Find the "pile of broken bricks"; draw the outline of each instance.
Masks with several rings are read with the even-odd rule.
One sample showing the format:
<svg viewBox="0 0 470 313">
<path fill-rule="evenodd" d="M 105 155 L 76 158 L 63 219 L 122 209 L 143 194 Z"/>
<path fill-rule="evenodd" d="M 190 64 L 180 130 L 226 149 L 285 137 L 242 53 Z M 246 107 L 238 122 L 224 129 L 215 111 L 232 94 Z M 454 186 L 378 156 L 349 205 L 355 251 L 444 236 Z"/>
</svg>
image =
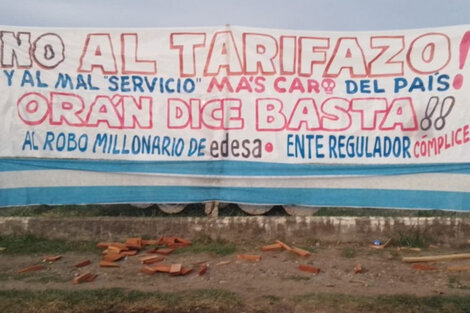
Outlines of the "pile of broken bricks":
<svg viewBox="0 0 470 313">
<path fill-rule="evenodd" d="M 183 264 L 178 263 L 162 264 L 167 256 L 177 249 L 187 247 L 191 245 L 191 241 L 178 237 L 168 237 L 164 236 L 157 240 L 144 240 L 140 238 L 129 238 L 124 242 L 101 242 L 97 244 L 97 248 L 103 249 L 102 256 L 99 266 L 108 268 L 119 267 L 118 261 L 127 257 L 138 257 L 142 266 L 140 272 L 150 275 L 158 273 L 166 273 L 172 276 L 185 276 L 192 272 L 193 268 L 183 266 Z M 404 257 L 401 262 L 408 263 L 413 263 L 412 268 L 415 270 L 422 270 L 427 271 L 438 270 L 438 267 L 421 263 L 426 262 L 435 262 L 462 259 L 470 259 L 470 253 L 459 254 L 418 257 Z M 305 259 L 313 254 L 309 251 L 296 247 L 292 247 L 276 239 L 275 243 L 263 246 L 261 250 L 264 252 L 281 251 L 287 251 Z M 76 276 L 73 280 L 73 284 L 77 284 L 87 282 L 91 282 L 99 275 L 89 272 L 84 272 Z M 243 261 L 260 262 L 262 259 L 262 255 L 250 254 L 237 254 L 236 258 Z M 300 264 L 297 268 L 301 271 L 316 274 L 320 273 L 320 268 L 307 264 Z M 17 273 L 24 273 L 46 269 L 45 264 L 31 266 L 20 270 Z M 200 262 L 192 265 L 199 266 L 198 275 L 202 276 L 207 272 L 209 265 L 207 262 Z M 63 257 L 59 255 L 57 256 L 49 256 L 42 258 L 42 262 L 47 262 L 51 264 L 61 259 Z M 456 267 L 449 267 L 448 271 L 458 272 L 459 271 L 470 271 L 470 266 L 458 266 Z M 91 260 L 83 260 L 73 266 L 77 268 L 82 268 L 91 264 Z M 356 274 L 363 273 L 364 269 L 360 264 L 356 264 L 353 269 Z M 390 241 L 379 247 L 370 246 L 375 249 L 383 249 L 390 245 Z M 231 263 L 231 261 L 223 261 L 215 265 L 222 265 Z"/>
</svg>

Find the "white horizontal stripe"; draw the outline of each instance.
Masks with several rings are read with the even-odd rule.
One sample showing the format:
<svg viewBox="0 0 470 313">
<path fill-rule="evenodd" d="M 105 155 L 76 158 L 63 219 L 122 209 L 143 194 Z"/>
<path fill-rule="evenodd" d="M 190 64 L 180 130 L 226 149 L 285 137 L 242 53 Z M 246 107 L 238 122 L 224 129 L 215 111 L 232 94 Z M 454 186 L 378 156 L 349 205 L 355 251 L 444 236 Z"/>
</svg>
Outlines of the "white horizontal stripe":
<svg viewBox="0 0 470 313">
<path fill-rule="evenodd" d="M 445 191 L 470 192 L 470 175 L 458 174 L 448 174 L 428 173 L 407 175 L 344 177 L 305 177 L 277 178 L 255 177 L 226 177 L 222 178 L 162 175 L 144 175 L 124 173 L 95 172 L 64 170 L 47 170 L 43 171 L 30 171 L 4 172 L 0 173 L 0 188 L 45 187 L 90 186 L 190 186 L 213 187 L 256 187 L 279 188 L 328 188 L 351 189 L 384 189 Z"/>
</svg>

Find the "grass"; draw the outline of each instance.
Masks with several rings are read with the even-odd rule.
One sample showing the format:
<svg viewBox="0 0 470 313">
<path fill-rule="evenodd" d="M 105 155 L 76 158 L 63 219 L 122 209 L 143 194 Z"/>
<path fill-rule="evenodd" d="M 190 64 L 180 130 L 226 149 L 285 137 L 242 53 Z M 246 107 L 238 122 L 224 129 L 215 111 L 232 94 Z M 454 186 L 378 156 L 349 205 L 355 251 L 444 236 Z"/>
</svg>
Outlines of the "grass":
<svg viewBox="0 0 470 313">
<path fill-rule="evenodd" d="M 281 312 L 277 310 L 270 310 L 266 308 L 266 302 L 275 303 L 283 303 L 283 312 L 320 312 L 331 313 L 335 312 L 402 313 L 470 313 L 470 296 L 439 296 L 417 297 L 409 295 L 374 296 L 360 296 L 337 294 L 326 294 L 318 293 L 286 298 L 269 295 L 258 297 L 257 303 L 246 305 L 237 294 L 219 289 L 205 289 L 171 293 L 132 291 L 121 289 L 101 289 L 99 290 L 42 290 L 38 291 L 20 290 L 8 290 L 0 291 L 0 313 L 70 313 L 74 312 L 89 313 L 138 313 L 163 312 L 167 313 L 198 312 L 212 313 L 219 312 L 231 313 L 240 312 L 252 313 L 267 312 Z"/>
<path fill-rule="evenodd" d="M 130 291 L 119 289 L 102 289 L 100 290 L 78 290 L 74 291 L 58 290 L 43 290 L 39 291 L 15 290 L 0 291 L 0 313 L 69 313 L 73 312 L 90 313 L 98 312 L 103 313 L 130 312 L 148 313 L 153 312 L 178 312 L 178 309 L 184 308 L 185 312 L 193 312 L 192 308 L 206 308 L 208 309 L 194 312 L 217 312 L 237 306 L 241 306 L 241 302 L 236 294 L 227 291 L 208 289 L 187 291 L 174 293 Z"/>
<path fill-rule="evenodd" d="M 296 297 L 293 300 L 302 308 L 307 308 L 312 311 L 331 312 L 347 312 L 390 313 L 400 312 L 401 313 L 470 313 L 470 296 L 441 296 L 419 297 L 408 295 L 378 296 L 357 296 L 337 294 L 309 294 Z"/>
<path fill-rule="evenodd" d="M 83 242 L 59 240 L 50 240 L 29 235 L 25 235 L 21 236 L 0 236 L 0 247 L 4 247 L 6 249 L 0 253 L 5 254 L 35 254 L 39 253 L 44 255 L 51 254 L 60 254 L 73 251 L 75 252 L 98 253 L 100 252 L 96 247 L 96 242 Z"/>
<path fill-rule="evenodd" d="M 393 245 L 401 247 L 425 248 L 427 248 L 432 241 L 427 235 L 422 232 L 418 231 L 412 231 L 410 232 L 402 233 L 398 233 L 393 239 L 392 241 Z"/>
<path fill-rule="evenodd" d="M 207 237 L 201 237 L 192 241 L 192 245 L 190 246 L 175 250 L 174 253 L 177 254 L 194 254 L 207 253 L 211 255 L 218 256 L 224 256 L 228 255 L 233 254 L 237 251 L 237 247 L 234 243 L 230 243 L 226 241 L 221 239 L 213 240 Z"/>
<path fill-rule="evenodd" d="M 358 254 L 357 249 L 349 247 L 348 247 L 341 249 L 341 256 L 344 258 L 355 258 Z"/>
</svg>

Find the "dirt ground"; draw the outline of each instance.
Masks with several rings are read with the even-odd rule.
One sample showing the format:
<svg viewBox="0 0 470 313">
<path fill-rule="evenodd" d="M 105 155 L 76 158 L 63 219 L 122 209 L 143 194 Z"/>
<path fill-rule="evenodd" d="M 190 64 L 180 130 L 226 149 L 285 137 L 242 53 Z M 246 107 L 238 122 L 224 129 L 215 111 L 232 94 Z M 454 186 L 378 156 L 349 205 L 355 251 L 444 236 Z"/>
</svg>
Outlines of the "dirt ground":
<svg viewBox="0 0 470 313">
<path fill-rule="evenodd" d="M 416 270 L 409 264 L 400 261 L 403 256 L 419 256 L 469 252 L 470 249 L 430 248 L 419 252 L 415 251 L 399 250 L 394 247 L 376 250 L 366 246 L 337 245 L 323 246 L 317 244 L 313 249 L 313 255 L 304 258 L 287 251 L 261 252 L 261 244 L 249 248 L 239 247 L 236 253 L 224 256 L 216 256 L 206 253 L 187 253 L 183 251 L 165 257 L 164 264 L 182 263 L 186 267 L 194 268 L 193 272 L 186 276 L 172 276 L 161 273 L 150 275 L 139 272 L 142 267 L 138 256 L 146 255 L 144 250 L 136 256 L 131 256 L 117 262 L 120 268 L 100 268 L 98 264 L 101 257 L 99 253 L 65 253 L 60 260 L 53 263 L 41 262 L 43 255 L 10 255 L 0 254 L 0 290 L 24 289 L 33 290 L 55 289 L 71 290 L 121 288 L 144 291 L 173 292 L 202 289 L 222 289 L 239 294 L 246 303 L 255 303 L 261 298 L 290 298 L 311 293 L 329 293 L 349 295 L 393 295 L 404 294 L 417 296 L 446 295 L 470 295 L 470 272 L 448 272 L 447 266 L 470 266 L 470 259 L 431 263 L 437 270 L 428 271 Z M 94 282 L 75 285 L 71 283 L 75 276 L 87 271 L 98 274 Z M 245 261 L 237 259 L 236 255 L 241 253 L 257 254 L 263 256 L 260 262 Z M 46 269 L 34 272 L 19 274 L 18 270 L 36 264 L 46 264 Z M 298 270 L 299 264 L 310 264 L 321 269 L 319 274 L 312 274 Z M 207 272 L 200 277 L 198 273 L 201 261 L 209 265 Z M 73 267 L 77 263 L 87 259 L 92 263 L 80 269 Z M 363 269 L 363 273 L 355 273 L 353 267 L 359 263 Z"/>
</svg>

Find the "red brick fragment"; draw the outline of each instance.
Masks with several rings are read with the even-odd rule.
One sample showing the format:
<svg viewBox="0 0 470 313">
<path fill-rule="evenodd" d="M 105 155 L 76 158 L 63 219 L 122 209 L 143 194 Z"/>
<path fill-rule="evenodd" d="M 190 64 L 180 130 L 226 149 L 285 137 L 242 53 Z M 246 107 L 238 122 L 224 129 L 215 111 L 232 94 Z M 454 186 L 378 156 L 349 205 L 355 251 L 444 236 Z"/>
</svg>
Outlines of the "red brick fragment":
<svg viewBox="0 0 470 313">
<path fill-rule="evenodd" d="M 364 272 L 363 271 L 363 266 L 362 268 L 361 264 L 356 264 L 353 269 L 354 269 L 354 271 L 356 274 Z"/>
<path fill-rule="evenodd" d="M 202 264 L 200 268 L 199 273 L 198 272 L 199 276 L 205 275 L 204 274 L 206 273 L 208 268 L 207 264 Z"/>
<path fill-rule="evenodd" d="M 125 243 L 126 246 L 131 249 L 135 249 L 140 250 L 142 247 L 142 240 L 139 236 L 138 238 L 128 238 Z"/>
<path fill-rule="evenodd" d="M 180 273 L 182 269 L 182 264 L 171 264 L 170 269 L 170 274 L 176 275 L 174 274 L 180 274 Z"/>
<path fill-rule="evenodd" d="M 291 247 L 281 241 L 277 240 L 275 242 L 280 245 L 282 246 L 282 248 L 288 251 L 291 251 L 292 249 Z"/>
<path fill-rule="evenodd" d="M 171 248 L 163 248 L 155 250 L 155 253 L 164 255 L 168 255 L 172 253 L 175 249 Z"/>
<path fill-rule="evenodd" d="M 156 271 L 152 270 L 154 269 L 148 266 L 143 266 L 140 271 L 143 273 L 147 274 L 152 275 L 156 273 Z"/>
<path fill-rule="evenodd" d="M 191 246 L 191 241 L 184 239 L 180 237 L 175 237 L 176 244 L 177 243 L 184 244 L 189 246 L 190 244 Z"/>
<path fill-rule="evenodd" d="M 434 270 L 438 270 L 438 268 L 437 267 L 425 264 L 413 264 L 412 268 L 416 270 L 430 271 Z"/>
<path fill-rule="evenodd" d="M 124 251 L 128 250 L 128 248 L 125 244 L 119 243 L 112 243 L 112 244 L 107 247 L 107 248 L 109 251 L 113 251 L 117 253 L 121 253 L 119 252 Z"/>
<path fill-rule="evenodd" d="M 90 264 L 91 264 L 90 260 L 86 260 L 84 261 L 83 261 L 79 263 L 78 263 L 74 266 L 78 268 L 86 266 Z"/>
<path fill-rule="evenodd" d="M 60 255 L 56 255 L 58 256 L 47 256 L 43 258 L 43 261 L 48 262 L 54 262 L 62 258 L 62 256 Z"/>
<path fill-rule="evenodd" d="M 163 261 L 164 259 L 164 257 L 160 256 L 148 256 L 140 258 L 141 263 L 144 264 L 151 264 Z"/>
<path fill-rule="evenodd" d="M 280 250 L 284 247 L 280 244 L 278 243 L 274 243 L 276 244 L 266 245 L 262 247 L 262 251 L 271 251 Z"/>
<path fill-rule="evenodd" d="M 124 256 L 132 256 L 136 255 L 139 251 L 140 250 L 129 250 L 127 251 L 122 251 L 118 254 L 120 254 Z"/>
<path fill-rule="evenodd" d="M 316 267 L 310 265 L 304 264 L 300 264 L 298 268 L 303 271 L 309 272 L 314 274 L 318 274 L 320 271 L 320 269 Z"/>
<path fill-rule="evenodd" d="M 167 245 L 168 248 L 178 248 L 190 246 L 190 244 L 184 243 L 177 243 L 179 242 L 176 243 Z"/>
<path fill-rule="evenodd" d="M 169 265 L 165 265 L 161 264 L 163 265 L 159 265 L 152 267 L 152 270 L 155 272 L 160 272 L 169 273 L 171 268 L 171 266 Z"/>
<path fill-rule="evenodd" d="M 98 275 L 90 272 L 86 272 L 74 278 L 73 283 L 73 284 L 77 284 L 85 282 L 92 282 Z"/>
<path fill-rule="evenodd" d="M 154 245 L 158 245 L 158 240 L 142 240 L 142 246 Z"/>
<path fill-rule="evenodd" d="M 97 244 L 97 248 L 108 248 L 109 245 L 114 244 L 111 242 L 100 242 Z"/>
<path fill-rule="evenodd" d="M 258 262 L 261 261 L 261 256 L 259 255 L 253 255 L 243 254 L 239 254 L 238 256 L 237 254 L 237 259 L 250 261 L 254 261 Z"/>
<path fill-rule="evenodd" d="M 88 280 L 93 274 L 90 272 L 86 272 L 80 275 L 79 275 L 73 279 L 73 284 L 77 284 L 88 281 Z"/>
<path fill-rule="evenodd" d="M 32 266 L 25 268 L 24 268 L 18 271 L 18 273 L 23 273 L 28 272 L 41 270 L 47 268 L 43 265 L 34 265 L 36 266 Z"/>
<path fill-rule="evenodd" d="M 291 253 L 292 252 L 302 257 L 306 257 L 311 255 L 311 253 L 309 251 L 302 249 L 294 247 L 291 249 Z"/>
<path fill-rule="evenodd" d="M 119 265 L 117 263 L 109 261 L 103 260 L 102 261 L 101 260 L 99 264 L 100 266 L 101 267 L 119 267 Z"/>
<path fill-rule="evenodd" d="M 165 237 L 161 237 L 158 242 L 158 245 L 170 245 L 176 243 L 176 237 L 171 237 L 163 236 Z"/>
<path fill-rule="evenodd" d="M 180 275 L 185 276 L 183 275 L 187 275 L 192 272 L 193 269 L 191 268 L 184 268 L 184 266 L 181 270 Z"/>
<path fill-rule="evenodd" d="M 104 256 L 103 256 L 102 260 L 105 261 L 110 262 L 114 262 L 120 260 L 126 256 L 121 253 L 111 253 Z"/>
</svg>

